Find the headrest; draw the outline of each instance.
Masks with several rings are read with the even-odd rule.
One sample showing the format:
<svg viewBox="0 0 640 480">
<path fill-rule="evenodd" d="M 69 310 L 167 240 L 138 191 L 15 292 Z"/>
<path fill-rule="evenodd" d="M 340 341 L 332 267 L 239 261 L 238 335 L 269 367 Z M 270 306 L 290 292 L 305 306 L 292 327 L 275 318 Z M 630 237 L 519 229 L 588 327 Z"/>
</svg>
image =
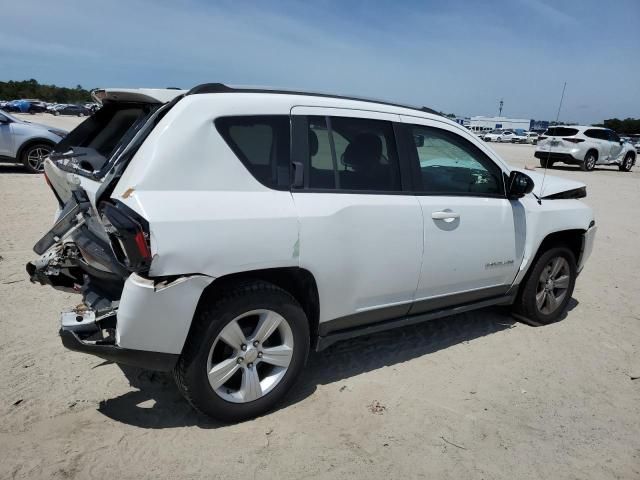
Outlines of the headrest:
<svg viewBox="0 0 640 480">
<path fill-rule="evenodd" d="M 343 155 L 342 162 L 346 165 L 354 167 L 363 166 L 372 166 L 379 165 L 382 152 L 382 142 L 379 136 L 371 133 L 359 133 L 354 139 L 346 148 Z"/>
</svg>

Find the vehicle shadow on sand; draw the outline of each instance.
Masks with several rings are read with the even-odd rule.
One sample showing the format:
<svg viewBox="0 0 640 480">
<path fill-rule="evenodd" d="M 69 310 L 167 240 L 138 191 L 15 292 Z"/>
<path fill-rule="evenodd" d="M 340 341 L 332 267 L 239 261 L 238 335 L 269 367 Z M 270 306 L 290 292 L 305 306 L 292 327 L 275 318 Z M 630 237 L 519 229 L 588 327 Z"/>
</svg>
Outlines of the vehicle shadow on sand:
<svg viewBox="0 0 640 480">
<path fill-rule="evenodd" d="M 0 174 L 14 174 L 33 175 L 28 172 L 22 164 L 17 163 L 15 164 L 9 163 L 7 164 L 0 164 Z"/>
<path fill-rule="evenodd" d="M 357 375 L 433 353 L 452 346 L 511 328 L 518 322 L 503 308 L 489 308 L 483 310 L 461 314 L 412 326 L 395 329 L 338 343 L 319 353 L 311 352 L 301 379 L 277 409 L 285 408 L 300 401 L 314 393 L 318 385 L 325 385 L 344 380 Z M 146 371 L 131 367 L 120 366 L 134 390 L 117 397 L 100 402 L 98 411 L 111 419 L 142 428 L 158 429 L 191 426 L 203 428 L 218 428 L 228 426 L 195 412 L 183 398 L 175 385 L 171 374 Z M 572 298 L 567 309 L 572 310 L 579 303 Z M 567 317 L 565 312 L 560 321 Z"/>
</svg>

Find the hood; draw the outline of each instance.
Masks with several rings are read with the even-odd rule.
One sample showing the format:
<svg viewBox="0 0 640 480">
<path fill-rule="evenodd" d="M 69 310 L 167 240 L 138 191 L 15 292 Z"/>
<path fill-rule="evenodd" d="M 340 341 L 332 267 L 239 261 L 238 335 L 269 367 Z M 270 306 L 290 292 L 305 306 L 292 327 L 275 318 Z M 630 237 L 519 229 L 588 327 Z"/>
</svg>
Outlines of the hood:
<svg viewBox="0 0 640 480">
<path fill-rule="evenodd" d="M 535 185 L 532 193 L 539 198 L 548 198 L 552 197 L 559 198 L 580 198 L 580 195 L 575 197 L 559 195 L 561 194 L 578 191 L 584 192 L 586 187 L 584 183 L 573 180 L 565 179 L 547 174 L 546 176 L 541 172 L 515 168 L 519 171 L 527 175 L 533 180 Z M 544 190 L 541 193 L 541 187 Z M 543 176 L 544 178 L 544 186 L 543 183 Z"/>
</svg>

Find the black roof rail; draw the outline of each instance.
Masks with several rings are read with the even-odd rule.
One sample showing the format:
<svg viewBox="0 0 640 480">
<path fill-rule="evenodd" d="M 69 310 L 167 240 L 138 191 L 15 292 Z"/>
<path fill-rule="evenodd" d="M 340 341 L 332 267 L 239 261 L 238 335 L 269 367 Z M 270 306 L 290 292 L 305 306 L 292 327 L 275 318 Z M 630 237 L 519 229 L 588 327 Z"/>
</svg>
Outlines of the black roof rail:
<svg viewBox="0 0 640 480">
<path fill-rule="evenodd" d="M 231 87 L 221 83 L 205 83 L 194 87 L 188 91 L 185 95 L 220 93 L 265 93 L 295 95 L 300 95 L 358 101 L 374 103 L 403 108 L 420 111 L 440 116 L 442 116 L 439 112 L 427 107 L 418 107 L 394 103 L 382 100 L 379 100 L 322 93 L 275 89 L 246 87 Z"/>
</svg>

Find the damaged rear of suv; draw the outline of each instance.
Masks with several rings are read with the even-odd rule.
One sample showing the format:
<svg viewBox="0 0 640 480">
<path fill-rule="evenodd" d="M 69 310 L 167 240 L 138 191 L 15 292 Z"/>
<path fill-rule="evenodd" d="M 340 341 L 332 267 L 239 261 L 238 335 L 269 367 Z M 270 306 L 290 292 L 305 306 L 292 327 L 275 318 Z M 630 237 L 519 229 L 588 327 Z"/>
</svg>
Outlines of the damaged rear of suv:
<svg viewBox="0 0 640 480">
<path fill-rule="evenodd" d="M 230 88 L 221 84 L 205 84 L 190 90 L 97 90 L 92 93 L 104 106 L 63 139 L 45 163 L 45 176 L 60 206 L 54 226 L 33 247 L 39 258 L 26 265 L 31 281 L 83 296 L 78 306 L 61 314 L 60 336 L 65 347 L 119 363 L 172 372 L 182 394 L 197 410 L 229 422 L 257 416 L 276 406 L 299 377 L 310 349 L 322 350 L 338 341 L 494 305 L 511 305 L 518 316 L 539 324 L 554 322 L 564 314 L 578 276 L 591 252 L 596 230 L 592 210 L 579 200 L 587 195 L 584 184 L 547 176 L 542 190 L 542 178 L 509 168 L 491 149 L 461 126 L 429 110 L 331 95 Z"/>
</svg>

